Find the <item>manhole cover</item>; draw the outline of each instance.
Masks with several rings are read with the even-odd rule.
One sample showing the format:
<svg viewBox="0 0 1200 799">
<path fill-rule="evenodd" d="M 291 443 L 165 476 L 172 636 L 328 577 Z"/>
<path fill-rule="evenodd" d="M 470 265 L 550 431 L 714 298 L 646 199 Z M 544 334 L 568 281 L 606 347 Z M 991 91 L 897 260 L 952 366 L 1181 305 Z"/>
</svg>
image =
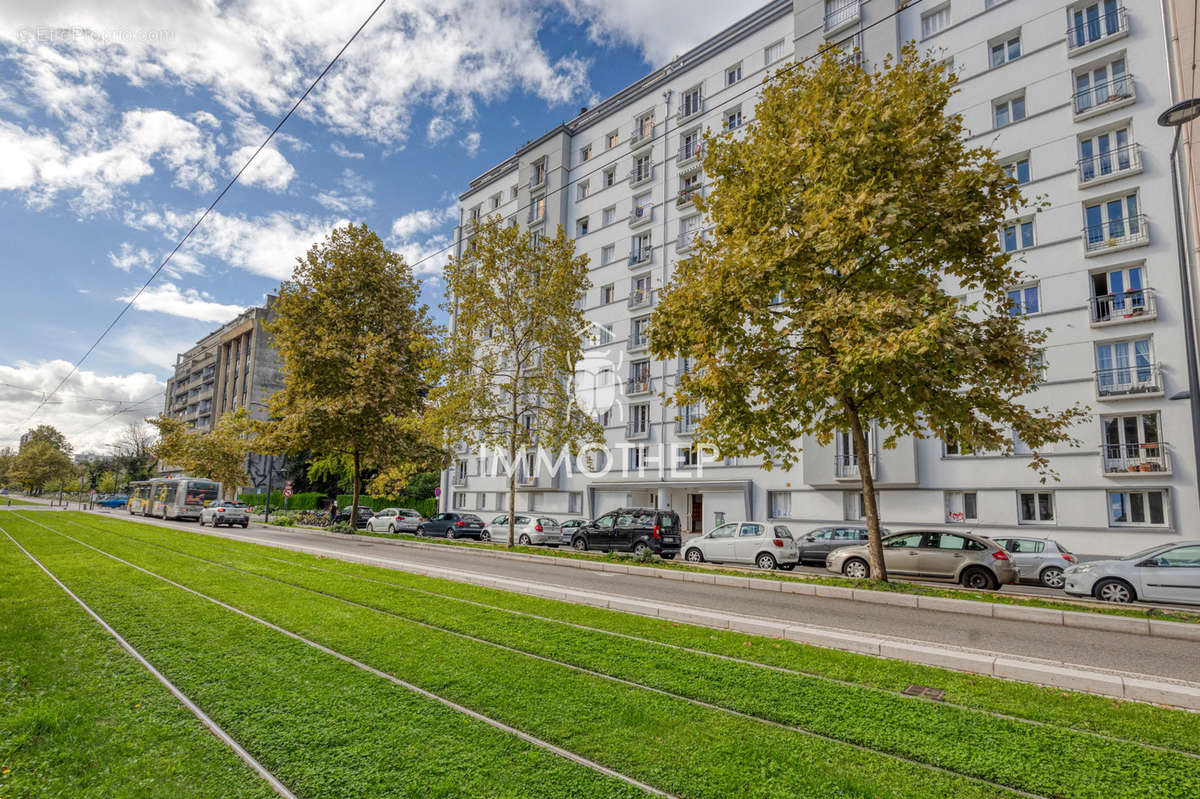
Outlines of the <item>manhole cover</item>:
<svg viewBox="0 0 1200 799">
<path fill-rule="evenodd" d="M 937 689 L 932 687 L 913 684 L 902 690 L 903 695 L 923 697 L 940 701 L 944 700 L 945 689 Z"/>
</svg>

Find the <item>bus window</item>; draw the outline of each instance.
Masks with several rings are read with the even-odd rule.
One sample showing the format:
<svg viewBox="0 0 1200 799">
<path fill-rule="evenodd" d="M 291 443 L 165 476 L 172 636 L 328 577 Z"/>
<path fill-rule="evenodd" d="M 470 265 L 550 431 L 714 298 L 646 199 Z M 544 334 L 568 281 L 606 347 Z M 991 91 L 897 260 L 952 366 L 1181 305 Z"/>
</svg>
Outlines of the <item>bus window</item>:
<svg viewBox="0 0 1200 799">
<path fill-rule="evenodd" d="M 218 492 L 218 484 L 208 481 L 195 480 L 187 482 L 185 504 L 190 505 L 207 505 L 216 500 Z"/>
</svg>

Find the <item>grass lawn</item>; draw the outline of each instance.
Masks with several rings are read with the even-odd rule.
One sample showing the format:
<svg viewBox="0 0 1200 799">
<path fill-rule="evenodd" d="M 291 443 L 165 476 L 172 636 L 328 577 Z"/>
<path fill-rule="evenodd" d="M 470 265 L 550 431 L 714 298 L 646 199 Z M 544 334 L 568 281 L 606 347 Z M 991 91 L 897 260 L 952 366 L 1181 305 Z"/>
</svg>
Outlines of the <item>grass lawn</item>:
<svg viewBox="0 0 1200 799">
<path fill-rule="evenodd" d="M 1005 796 L 1004 786 L 1045 796 L 1200 796 L 1200 761 L 1183 753 L 1200 749 L 1200 716 L 732 633 L 715 631 L 513 594 L 135 523 L 75 514 L 25 521 L 6 515 L 0 522 L 120 630 L 125 624 L 171 668 L 143 650 L 165 672 L 205 672 L 197 691 L 214 691 L 234 724 L 244 723 L 239 701 L 260 710 L 259 688 L 285 704 L 295 687 L 266 681 L 240 699 L 220 693 L 211 660 L 233 638 L 252 637 L 253 645 L 221 654 L 222 663 L 256 658 L 262 647 L 306 674 L 313 659 L 351 668 L 278 635 L 80 546 L 39 526 L 44 524 L 322 643 L 417 685 L 678 796 Z M 301 753 L 282 754 L 267 729 L 249 725 L 260 752 L 230 725 L 231 733 L 290 785 Z M 903 697 L 897 691 L 911 681 L 947 689 L 948 705 Z M 396 687 L 379 698 L 367 692 L 350 704 L 367 703 L 380 713 L 392 708 Z M 510 794 L 507 769 L 498 783 L 457 789 L 461 793 Z M 183 665 L 170 658 L 198 640 L 202 649 Z M 329 707 L 310 700 L 301 712 L 317 717 Z M 355 697 L 379 678 L 358 679 L 353 681 Z M 322 782 L 311 795 L 333 795 Z M 354 789 L 336 795 L 371 795 Z"/>
<path fill-rule="evenodd" d="M 0 496 L 0 510 L 3 510 L 11 505 L 15 507 L 20 506 L 30 506 L 40 504 L 25 500 L 5 495 L 6 496 Z"/>
</svg>

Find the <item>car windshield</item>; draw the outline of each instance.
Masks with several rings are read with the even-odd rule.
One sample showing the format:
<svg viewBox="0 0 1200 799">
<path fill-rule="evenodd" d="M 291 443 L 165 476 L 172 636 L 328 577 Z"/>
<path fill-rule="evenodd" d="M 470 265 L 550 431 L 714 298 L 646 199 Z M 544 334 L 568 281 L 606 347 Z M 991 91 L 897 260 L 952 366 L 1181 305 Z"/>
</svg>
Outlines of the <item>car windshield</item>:
<svg viewBox="0 0 1200 799">
<path fill-rule="evenodd" d="M 1163 549 L 1165 545 L 1160 544 L 1134 553 L 1120 558 L 1118 559 L 1127 561 L 1132 560 L 1137 560 L 1146 557 Z"/>
<path fill-rule="evenodd" d="M 247 506 L 239 501 L 232 501 L 223 503 L 226 507 L 239 508 L 243 508 Z"/>
</svg>

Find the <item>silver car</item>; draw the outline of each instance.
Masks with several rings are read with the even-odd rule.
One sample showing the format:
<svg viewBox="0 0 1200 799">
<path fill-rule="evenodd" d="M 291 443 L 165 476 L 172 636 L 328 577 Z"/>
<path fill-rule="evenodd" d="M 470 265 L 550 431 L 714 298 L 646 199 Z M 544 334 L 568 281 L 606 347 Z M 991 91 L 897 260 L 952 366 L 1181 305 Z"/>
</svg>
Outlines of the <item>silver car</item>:
<svg viewBox="0 0 1200 799">
<path fill-rule="evenodd" d="M 883 539 L 884 565 L 890 575 L 959 582 L 966 587 L 978 590 L 994 590 L 1017 581 L 1018 571 L 1007 552 L 990 539 L 964 532 L 916 531 L 893 534 Z M 834 549 L 827 558 L 826 569 L 852 578 L 861 579 L 870 577 L 868 547 L 863 545 Z"/>
<path fill-rule="evenodd" d="M 1020 580 L 1037 582 L 1048 588 L 1061 589 L 1065 585 L 1064 570 L 1076 562 L 1076 557 L 1060 544 L 1053 540 L 1027 537 L 999 537 L 992 539 L 1009 554 L 1020 573 Z"/>
<path fill-rule="evenodd" d="M 798 553 L 796 543 L 787 527 L 783 525 L 769 525 L 765 523 L 740 521 L 723 524 L 705 534 L 688 540 L 683 547 L 683 558 L 690 562 L 740 563 L 753 564 L 763 569 L 773 570 L 777 567 L 792 571 L 798 561 Z"/>
<path fill-rule="evenodd" d="M 199 521 L 200 526 L 210 525 L 216 527 L 223 524 L 231 527 L 236 524 L 246 528 L 249 523 L 249 509 L 244 503 L 237 501 L 220 501 L 212 503 L 200 511 Z"/>
<path fill-rule="evenodd" d="M 562 541 L 562 534 L 559 523 L 554 519 L 529 515 L 517 514 L 514 523 L 514 540 L 516 544 L 525 546 L 534 545 L 548 545 L 556 548 Z M 500 515 L 491 520 L 484 528 L 481 534 L 481 541 L 508 542 L 508 515 Z"/>
<path fill-rule="evenodd" d="M 402 533 L 413 533 L 424 519 L 417 511 L 403 508 L 385 508 L 374 515 L 367 522 L 366 529 L 375 532 Z"/>
<path fill-rule="evenodd" d="M 1064 573 L 1066 593 L 1075 596 L 1091 596 L 1104 601 L 1123 603 L 1138 600 L 1193 604 L 1200 604 L 1200 539 L 1155 546 L 1122 558 L 1081 563 L 1067 568 Z"/>
</svg>

